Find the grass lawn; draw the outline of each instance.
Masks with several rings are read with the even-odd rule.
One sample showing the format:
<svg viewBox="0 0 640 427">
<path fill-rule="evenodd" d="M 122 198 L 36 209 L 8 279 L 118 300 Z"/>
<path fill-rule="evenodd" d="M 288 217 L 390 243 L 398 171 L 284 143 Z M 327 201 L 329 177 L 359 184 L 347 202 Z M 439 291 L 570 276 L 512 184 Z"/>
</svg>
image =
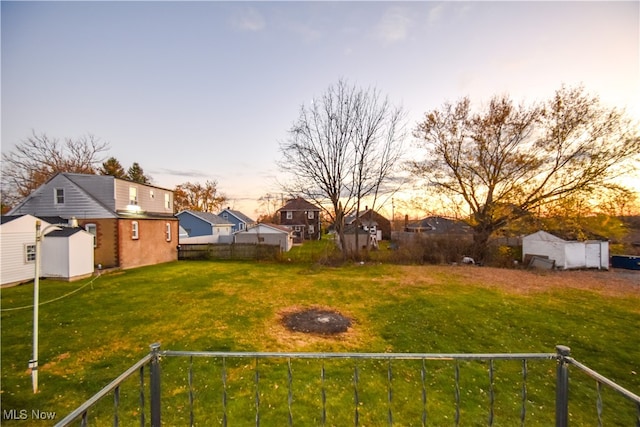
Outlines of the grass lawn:
<svg viewBox="0 0 640 427">
<path fill-rule="evenodd" d="M 31 357 L 32 309 L 7 310 L 32 303 L 32 284 L 2 290 L 1 345 L 2 409 L 55 411 L 60 419 L 149 352 L 149 344 L 157 342 L 169 350 L 337 352 L 475 352 L 554 352 L 555 344 L 569 345 L 575 358 L 637 394 L 640 390 L 640 286 L 615 277 L 613 272 L 533 272 L 462 266 L 403 266 L 383 264 L 351 264 L 334 268 L 299 262 L 266 263 L 185 261 L 105 274 L 79 292 L 40 307 L 40 393 L 33 395 L 27 362 Z M 192 371 L 196 425 L 217 425 L 221 419 L 221 359 L 163 359 L 163 419 L 166 425 L 189 425 L 188 371 Z M 427 385 L 429 425 L 454 425 L 455 362 L 429 362 L 424 381 L 419 361 L 393 365 L 393 425 L 421 425 L 421 384 Z M 360 425 L 387 425 L 389 367 L 386 361 L 361 361 L 357 365 Z M 223 371 L 228 378 L 229 425 L 255 424 L 255 360 L 227 360 Z M 460 425 L 487 425 L 488 399 L 487 363 L 462 361 L 459 365 Z M 295 360 L 291 362 L 294 391 L 292 408 L 294 425 L 319 425 L 321 361 Z M 549 426 L 554 421 L 555 361 L 535 361 L 528 364 L 526 416 L 527 425 Z M 327 425 L 353 425 L 354 363 L 346 361 L 326 361 Z M 354 321 L 350 331 L 332 338 L 287 331 L 280 322 L 281 316 L 294 308 L 328 307 L 350 317 Z M 288 365 L 260 361 L 260 412 L 262 425 L 287 425 Z M 522 383 L 521 362 L 495 362 L 495 425 L 519 425 Z M 595 385 L 572 369 L 570 418 L 573 425 L 597 425 Z M 634 407 L 609 392 L 603 395 L 605 425 L 633 425 Z M 137 378 L 121 394 L 121 425 L 132 425 L 138 410 Z M 42 280 L 40 302 L 48 302 L 84 284 Z M 112 425 L 113 402 L 106 402 L 93 425 Z M 46 425 L 36 421 L 4 421 L 2 425 Z"/>
</svg>

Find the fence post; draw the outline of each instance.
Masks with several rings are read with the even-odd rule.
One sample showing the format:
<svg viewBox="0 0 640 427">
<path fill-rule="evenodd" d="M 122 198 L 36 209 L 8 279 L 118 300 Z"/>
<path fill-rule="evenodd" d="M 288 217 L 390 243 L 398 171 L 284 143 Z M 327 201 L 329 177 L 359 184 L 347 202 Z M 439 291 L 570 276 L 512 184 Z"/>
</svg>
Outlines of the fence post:
<svg viewBox="0 0 640 427">
<path fill-rule="evenodd" d="M 160 376 L 161 376 L 159 351 L 160 347 L 160 343 L 155 343 L 150 346 L 152 354 L 150 369 L 150 397 L 151 427 L 161 427 L 161 387 Z"/>
<path fill-rule="evenodd" d="M 570 348 L 562 345 L 557 345 L 556 347 L 558 364 L 557 365 L 556 407 L 556 427 L 568 427 L 568 421 L 569 385 L 569 377 L 568 364 L 566 358 L 570 357 Z"/>
</svg>

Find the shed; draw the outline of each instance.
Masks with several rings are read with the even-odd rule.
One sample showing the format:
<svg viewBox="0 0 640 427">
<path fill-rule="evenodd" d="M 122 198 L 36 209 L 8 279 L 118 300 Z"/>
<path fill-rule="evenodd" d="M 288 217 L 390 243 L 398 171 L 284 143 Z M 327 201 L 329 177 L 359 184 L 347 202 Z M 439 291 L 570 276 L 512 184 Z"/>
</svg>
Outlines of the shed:
<svg viewBox="0 0 640 427">
<path fill-rule="evenodd" d="M 561 269 L 573 269 L 586 268 L 609 269 L 609 242 L 597 240 L 579 241 L 567 241 L 542 230 L 535 233 L 525 236 L 522 243 L 523 247 L 523 262 L 534 256 L 538 256 L 555 261 L 555 267 Z"/>
<path fill-rule="evenodd" d="M 80 279 L 91 276 L 94 270 L 94 253 L 93 249 L 94 241 L 94 235 L 79 228 L 62 228 L 49 232 L 41 242 L 41 265 L 40 269 L 41 277 L 64 279 L 71 281 Z"/>
<path fill-rule="evenodd" d="M 234 239 L 235 243 L 249 243 L 256 244 L 279 245 L 282 251 L 285 252 L 289 251 L 293 245 L 293 234 L 287 227 L 271 224 L 260 223 L 243 231 L 236 232 L 234 235 Z"/>
</svg>

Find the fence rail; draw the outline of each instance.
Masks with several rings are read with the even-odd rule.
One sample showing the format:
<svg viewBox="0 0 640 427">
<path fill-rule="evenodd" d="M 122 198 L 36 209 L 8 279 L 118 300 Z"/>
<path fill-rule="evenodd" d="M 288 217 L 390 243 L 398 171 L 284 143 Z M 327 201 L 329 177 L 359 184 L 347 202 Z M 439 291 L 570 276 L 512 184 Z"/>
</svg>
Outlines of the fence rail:
<svg viewBox="0 0 640 427">
<path fill-rule="evenodd" d="M 497 389 L 494 362 L 503 361 L 519 362 L 520 366 L 520 405 L 518 422 L 508 421 L 509 425 L 525 425 L 527 414 L 529 361 L 556 361 L 555 396 L 555 427 L 567 427 L 569 423 L 569 365 L 596 381 L 597 426 L 602 426 L 604 418 L 602 398 L 603 386 L 628 400 L 635 414 L 626 424 L 640 426 L 640 397 L 572 358 L 568 347 L 557 345 L 555 353 L 498 353 L 468 354 L 391 353 L 313 353 L 180 351 L 160 350 L 160 344 L 152 344 L 151 352 L 71 413 L 56 424 L 56 427 L 75 425 L 87 426 L 92 412 L 97 404 L 113 393 L 113 415 L 109 425 L 119 426 L 120 422 L 120 389 L 124 381 L 139 373 L 138 404 L 136 410 L 140 426 L 145 426 L 148 415 L 152 427 L 161 426 L 163 413 L 168 414 L 178 409 L 162 404 L 171 392 L 161 389 L 161 366 L 170 358 L 189 360 L 186 376 L 186 384 L 178 388 L 186 388 L 187 403 L 181 406 L 188 407 L 188 425 L 196 425 L 195 402 L 194 359 L 203 358 L 221 360 L 218 380 L 213 380 L 207 376 L 203 389 L 210 388 L 213 393 L 220 393 L 216 401 L 222 412 L 217 421 L 224 426 L 238 424 L 230 407 L 232 379 L 237 380 L 239 375 L 231 361 L 239 361 L 250 373 L 245 381 L 245 393 L 252 403 L 254 413 L 252 423 L 259 427 L 265 409 L 271 408 L 272 403 L 265 402 L 264 383 L 268 364 L 283 365 L 285 382 L 281 405 L 286 408 L 284 419 L 277 424 L 294 426 L 294 371 L 292 361 L 299 363 L 314 360 L 320 363 L 320 377 L 316 384 L 319 390 L 313 390 L 320 398 L 319 416 L 312 425 L 328 425 L 329 394 L 337 389 L 329 387 L 330 379 L 324 364 L 334 360 L 352 361 L 349 366 L 351 381 L 349 393 L 352 401 L 351 420 L 354 426 L 360 425 L 365 400 L 363 384 L 364 362 L 380 362 L 378 375 L 385 377 L 382 387 L 386 402 L 375 402 L 379 406 L 385 406 L 383 419 L 378 419 L 374 425 L 394 425 L 396 415 L 395 411 L 397 362 L 418 361 L 419 377 L 417 395 L 421 405 L 421 413 L 417 423 L 426 426 L 429 420 L 428 399 L 427 362 L 454 362 L 454 398 L 453 425 L 460 426 L 462 414 L 465 410 L 461 389 L 460 362 L 481 362 L 487 364 L 487 394 L 486 425 L 494 426 Z M 148 383 L 145 379 L 145 366 L 149 372 Z M 212 381 L 219 383 L 217 388 L 212 385 Z M 205 413 L 212 413 L 211 407 Z M 305 384 L 313 389 L 313 384 Z"/>
</svg>

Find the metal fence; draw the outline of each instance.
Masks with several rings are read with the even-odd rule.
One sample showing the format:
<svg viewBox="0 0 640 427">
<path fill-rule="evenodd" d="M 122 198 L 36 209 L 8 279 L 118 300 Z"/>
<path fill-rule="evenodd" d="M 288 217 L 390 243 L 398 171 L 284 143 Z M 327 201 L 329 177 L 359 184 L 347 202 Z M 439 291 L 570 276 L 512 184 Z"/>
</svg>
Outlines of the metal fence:
<svg viewBox="0 0 640 427">
<path fill-rule="evenodd" d="M 397 393 L 403 384 L 396 364 L 412 361 L 417 374 L 416 389 L 412 395 L 418 407 L 411 425 L 430 425 L 429 389 L 433 384 L 427 378 L 426 363 L 447 361 L 453 364 L 452 410 L 447 425 L 467 424 L 462 419 L 466 403 L 462 391 L 461 370 L 468 368 L 464 363 L 481 362 L 485 371 L 483 420 L 473 419 L 473 425 L 496 425 L 496 401 L 502 390 L 496 384 L 496 364 L 504 362 L 516 363 L 519 378 L 509 380 L 517 385 L 517 398 L 516 419 L 501 419 L 501 425 L 526 425 L 531 404 L 529 366 L 537 360 L 545 364 L 556 362 L 554 367 L 545 366 L 544 371 L 552 377 L 547 394 L 555 389 L 555 409 L 547 408 L 548 419 L 554 419 L 557 427 L 569 426 L 569 368 L 596 381 L 592 391 L 578 397 L 594 399 L 594 417 L 589 424 L 602 426 L 608 413 L 604 412 L 603 395 L 612 390 L 617 398 L 613 413 L 627 417 L 612 424 L 640 426 L 640 397 L 572 358 L 568 347 L 557 345 L 555 353 L 439 354 L 417 353 L 296 353 L 179 351 L 161 350 L 159 344 L 153 344 L 147 355 L 58 423 L 59 427 L 73 425 L 132 425 L 131 416 L 139 426 L 184 425 L 276 425 L 265 418 L 264 414 L 278 404 L 281 409 L 278 425 L 336 425 L 329 417 L 329 411 L 336 408 L 329 403 L 331 392 L 341 393 L 340 400 L 348 395 L 348 419 L 352 425 L 406 425 L 396 421 Z M 366 363 L 376 363 L 382 382 L 378 384 L 380 399 L 374 402 L 380 416 L 375 421 L 361 422 L 368 396 L 364 396 L 364 367 Z M 180 372 L 186 377 L 182 385 L 162 386 L 164 370 L 171 358 L 187 359 L 187 367 Z M 342 360 L 350 378 L 348 387 L 332 388 L 325 364 Z M 312 360 L 319 364 L 318 380 L 305 380 L 295 388 L 293 361 L 304 364 Z M 282 388 L 279 402 L 267 401 L 264 388 L 278 389 L 277 384 L 265 380 L 268 370 L 275 365 L 281 365 Z M 302 417 L 294 409 L 294 402 L 308 391 L 316 395 L 316 417 Z M 196 388 L 194 359 L 219 360 L 215 376 L 208 375 Z M 242 407 L 242 413 L 250 418 L 241 422 L 234 417 L 240 412 L 231 409 L 231 394 L 239 390 L 233 383 L 244 379 L 245 401 L 251 403 Z M 135 391 L 127 396 L 134 398 L 127 410 L 121 398 L 121 389 L 127 380 L 137 383 Z M 196 409 L 196 395 L 209 388 L 213 396 L 200 414 Z M 180 422 L 170 417 L 176 411 L 185 415 Z M 242 364 L 246 378 L 234 370 Z M 173 396 L 183 394 L 181 403 L 176 404 Z M 210 417 L 215 411 L 212 406 L 218 407 L 215 422 Z M 112 408 L 98 410 L 98 406 L 106 403 Z"/>
</svg>

